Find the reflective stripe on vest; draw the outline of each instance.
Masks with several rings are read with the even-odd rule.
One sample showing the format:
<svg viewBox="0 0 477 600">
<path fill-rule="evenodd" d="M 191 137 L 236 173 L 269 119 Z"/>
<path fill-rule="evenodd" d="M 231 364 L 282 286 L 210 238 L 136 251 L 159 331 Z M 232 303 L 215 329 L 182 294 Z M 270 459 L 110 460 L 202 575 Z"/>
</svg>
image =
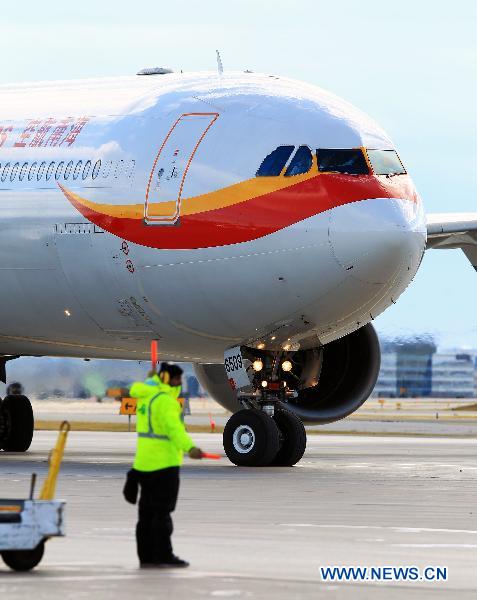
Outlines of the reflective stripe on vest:
<svg viewBox="0 0 477 600">
<path fill-rule="evenodd" d="M 165 435 L 161 435 L 159 434 L 139 432 L 137 435 L 141 438 L 147 438 L 164 440 L 168 441 L 170 440 L 169 436 Z"/>
<path fill-rule="evenodd" d="M 157 439 L 161 440 L 170 441 L 169 436 L 161 434 L 155 434 L 153 430 L 151 412 L 152 414 L 152 406 L 154 401 L 160 396 L 162 392 L 157 393 L 150 401 L 148 407 L 148 432 L 138 432 L 138 437 L 143 438 Z"/>
</svg>

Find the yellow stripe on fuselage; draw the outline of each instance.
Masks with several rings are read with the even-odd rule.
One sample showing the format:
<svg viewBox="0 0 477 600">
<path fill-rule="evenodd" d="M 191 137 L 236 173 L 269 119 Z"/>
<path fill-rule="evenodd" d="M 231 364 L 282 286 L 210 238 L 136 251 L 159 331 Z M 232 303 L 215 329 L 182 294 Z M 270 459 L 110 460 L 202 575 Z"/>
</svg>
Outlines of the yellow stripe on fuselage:
<svg viewBox="0 0 477 600">
<path fill-rule="evenodd" d="M 186 216 L 227 207 L 264 195 L 277 191 L 320 175 L 312 168 L 308 173 L 289 177 L 280 176 L 268 177 L 257 177 L 211 192 L 193 197 L 181 199 L 181 215 Z M 103 204 L 92 202 L 83 198 L 70 190 L 67 190 L 77 202 L 90 209 L 101 214 L 119 218 L 140 219 L 144 218 L 144 203 L 139 204 L 121 205 Z M 149 204 L 149 211 L 153 214 L 174 214 L 176 207 L 176 201 Z"/>
</svg>

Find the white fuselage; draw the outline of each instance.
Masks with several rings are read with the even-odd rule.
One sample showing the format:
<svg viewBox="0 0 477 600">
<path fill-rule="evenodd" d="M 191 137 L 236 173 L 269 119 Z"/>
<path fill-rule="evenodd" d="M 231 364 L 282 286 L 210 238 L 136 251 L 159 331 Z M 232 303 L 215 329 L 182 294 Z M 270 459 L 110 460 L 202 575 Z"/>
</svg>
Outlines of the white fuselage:
<svg viewBox="0 0 477 600">
<path fill-rule="evenodd" d="M 125 77 L 112 79 L 0 86 L 0 247 L 1 267 L 0 353 L 92 357 L 147 358 L 150 339 L 159 338 L 161 358 L 199 362 L 220 362 L 225 348 L 274 338 L 277 343 L 290 339 L 312 347 L 329 342 L 368 323 L 395 301 L 416 274 L 425 247 L 426 237 L 423 208 L 408 175 L 361 177 L 318 173 L 315 149 L 394 148 L 379 126 L 347 103 L 315 87 L 293 81 L 252 74 L 215 75 L 208 73 Z M 281 145 L 308 146 L 314 154 L 312 170 L 293 177 L 254 177 L 265 156 Z"/>
</svg>

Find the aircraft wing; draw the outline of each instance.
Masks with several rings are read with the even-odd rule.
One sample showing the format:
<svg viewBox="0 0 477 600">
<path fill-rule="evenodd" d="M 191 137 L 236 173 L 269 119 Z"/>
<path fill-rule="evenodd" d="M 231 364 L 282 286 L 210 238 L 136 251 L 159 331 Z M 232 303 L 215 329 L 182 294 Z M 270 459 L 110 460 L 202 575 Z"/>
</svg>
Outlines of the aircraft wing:
<svg viewBox="0 0 477 600">
<path fill-rule="evenodd" d="M 477 269 L 477 213 L 438 213 L 427 215 L 427 249 L 450 249 L 461 248 L 476 271 Z"/>
</svg>

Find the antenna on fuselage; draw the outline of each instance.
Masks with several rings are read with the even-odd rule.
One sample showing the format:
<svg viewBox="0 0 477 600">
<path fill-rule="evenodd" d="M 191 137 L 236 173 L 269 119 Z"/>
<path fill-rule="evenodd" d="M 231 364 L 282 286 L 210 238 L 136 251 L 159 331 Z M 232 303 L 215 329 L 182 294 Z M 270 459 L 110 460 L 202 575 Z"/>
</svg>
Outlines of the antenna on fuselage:
<svg viewBox="0 0 477 600">
<path fill-rule="evenodd" d="M 223 66 L 219 50 L 216 50 L 217 65 L 219 77 L 222 76 L 223 72 Z"/>
</svg>

